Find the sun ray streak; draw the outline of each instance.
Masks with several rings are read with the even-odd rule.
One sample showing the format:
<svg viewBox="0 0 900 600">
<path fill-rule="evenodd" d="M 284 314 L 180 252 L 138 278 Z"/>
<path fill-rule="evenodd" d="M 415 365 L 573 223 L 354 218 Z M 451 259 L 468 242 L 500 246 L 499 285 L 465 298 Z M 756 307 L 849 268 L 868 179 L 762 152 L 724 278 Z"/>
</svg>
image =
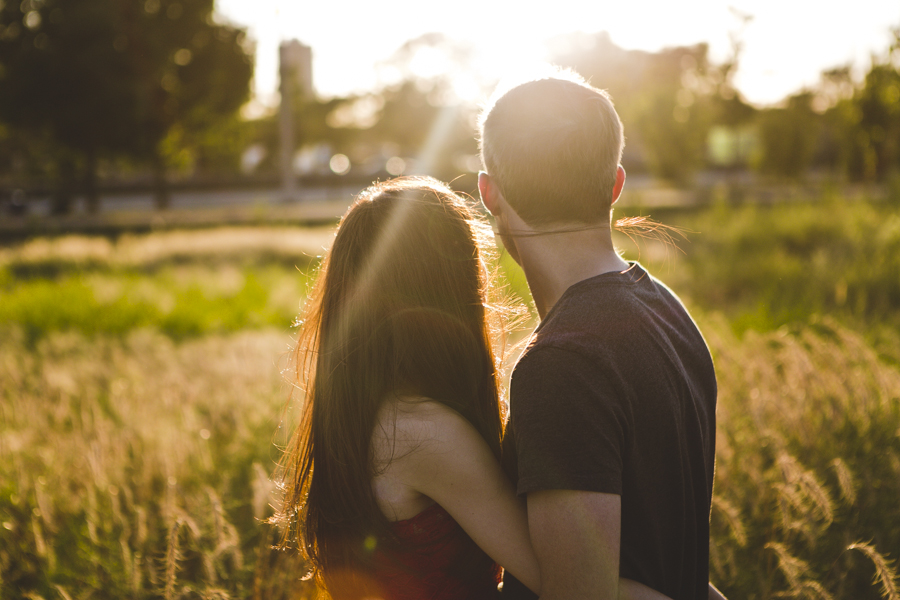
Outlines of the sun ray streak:
<svg viewBox="0 0 900 600">
<path fill-rule="evenodd" d="M 447 139 L 452 132 L 459 108 L 458 106 L 446 106 L 441 108 L 432 125 L 428 135 L 416 162 L 415 174 L 431 175 L 437 165 L 437 161 Z"/>
</svg>

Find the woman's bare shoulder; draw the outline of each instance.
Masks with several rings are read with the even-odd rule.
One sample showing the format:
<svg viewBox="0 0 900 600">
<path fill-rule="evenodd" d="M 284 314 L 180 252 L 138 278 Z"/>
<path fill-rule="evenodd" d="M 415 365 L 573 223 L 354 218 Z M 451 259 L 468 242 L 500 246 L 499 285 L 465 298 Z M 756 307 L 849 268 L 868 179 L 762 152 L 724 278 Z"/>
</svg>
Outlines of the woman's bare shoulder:
<svg viewBox="0 0 900 600">
<path fill-rule="evenodd" d="M 445 404 L 429 398 L 406 396 L 387 398 L 380 408 L 373 436 L 373 444 L 376 460 L 383 458 L 378 450 L 390 449 L 393 459 L 418 451 L 424 450 L 435 451 L 445 446 L 459 443 L 461 439 L 471 434 L 478 435 L 466 419 Z"/>
</svg>

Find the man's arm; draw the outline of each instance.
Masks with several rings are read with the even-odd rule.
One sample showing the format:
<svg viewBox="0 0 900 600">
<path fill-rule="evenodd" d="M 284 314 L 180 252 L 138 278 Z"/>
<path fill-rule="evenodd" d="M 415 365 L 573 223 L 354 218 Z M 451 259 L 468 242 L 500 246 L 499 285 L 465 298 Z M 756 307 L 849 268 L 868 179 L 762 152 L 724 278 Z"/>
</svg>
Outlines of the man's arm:
<svg viewBox="0 0 900 600">
<path fill-rule="evenodd" d="M 541 599 L 578 600 L 582 598 L 614 600 L 618 597 L 619 569 L 621 497 L 614 494 L 565 490 L 549 490 L 528 493 L 527 507 L 530 536 L 541 571 Z"/>
<path fill-rule="evenodd" d="M 557 599 L 578 600 L 582 598 L 620 600 L 670 600 L 667 596 L 633 580 L 619 579 L 620 528 L 621 500 L 619 495 L 565 490 L 530 492 L 527 503 L 530 535 L 541 572 L 541 600 Z M 711 595 L 709 600 L 720 600 Z"/>
</svg>

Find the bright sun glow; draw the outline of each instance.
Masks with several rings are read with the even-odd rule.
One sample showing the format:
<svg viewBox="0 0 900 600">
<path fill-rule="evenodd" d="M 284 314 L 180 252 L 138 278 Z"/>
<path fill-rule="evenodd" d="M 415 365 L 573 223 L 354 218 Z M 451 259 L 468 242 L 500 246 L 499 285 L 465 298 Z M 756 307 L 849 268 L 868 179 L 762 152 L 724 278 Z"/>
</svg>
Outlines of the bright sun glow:
<svg viewBox="0 0 900 600">
<path fill-rule="evenodd" d="M 900 26 L 900 4 L 883 0 L 857 0 L 849 11 L 843 3 L 771 0 L 708 0 L 608 2 L 585 3 L 580 0 L 558 0 L 536 11 L 508 0 L 458 0 L 451 5 L 410 0 L 383 2 L 348 0 L 338 3 L 302 3 L 291 0 L 217 0 L 222 17 L 249 27 L 257 50 L 256 92 L 261 105 L 277 104 L 277 47 L 280 40 L 296 38 L 313 48 L 314 85 L 324 98 L 371 91 L 392 78 L 390 59 L 406 41 L 433 31 L 470 46 L 466 72 L 452 72 L 453 94 L 467 101 L 480 95 L 483 86 L 516 70 L 547 58 L 546 40 L 565 33 L 608 31 L 614 43 L 626 49 L 657 51 L 664 47 L 708 42 L 713 60 L 724 60 L 732 53 L 732 37 L 742 42 L 736 85 L 751 102 L 772 103 L 817 81 L 821 70 L 850 63 L 865 69 L 871 52 L 882 53 L 888 44 L 890 26 Z M 441 53 L 424 52 L 408 66 L 415 74 L 427 77 L 454 70 Z"/>
</svg>

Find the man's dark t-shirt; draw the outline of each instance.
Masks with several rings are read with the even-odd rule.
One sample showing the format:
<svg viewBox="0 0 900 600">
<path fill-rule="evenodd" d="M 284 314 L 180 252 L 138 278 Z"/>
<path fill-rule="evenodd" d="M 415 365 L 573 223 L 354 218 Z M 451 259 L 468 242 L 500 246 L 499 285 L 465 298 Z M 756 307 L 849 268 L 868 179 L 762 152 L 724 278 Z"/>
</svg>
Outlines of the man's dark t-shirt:
<svg viewBox="0 0 900 600">
<path fill-rule="evenodd" d="M 544 318 L 512 374 L 510 419 L 504 442 L 504 467 L 520 495 L 542 490 L 574 490 L 621 495 L 620 576 L 640 582 L 676 600 L 708 597 L 709 515 L 714 473 L 716 381 L 710 353 L 696 325 L 674 294 L 635 262 L 627 271 L 602 274 L 571 286 Z M 535 598 L 509 574 L 504 584 L 504 596 Z"/>
</svg>

